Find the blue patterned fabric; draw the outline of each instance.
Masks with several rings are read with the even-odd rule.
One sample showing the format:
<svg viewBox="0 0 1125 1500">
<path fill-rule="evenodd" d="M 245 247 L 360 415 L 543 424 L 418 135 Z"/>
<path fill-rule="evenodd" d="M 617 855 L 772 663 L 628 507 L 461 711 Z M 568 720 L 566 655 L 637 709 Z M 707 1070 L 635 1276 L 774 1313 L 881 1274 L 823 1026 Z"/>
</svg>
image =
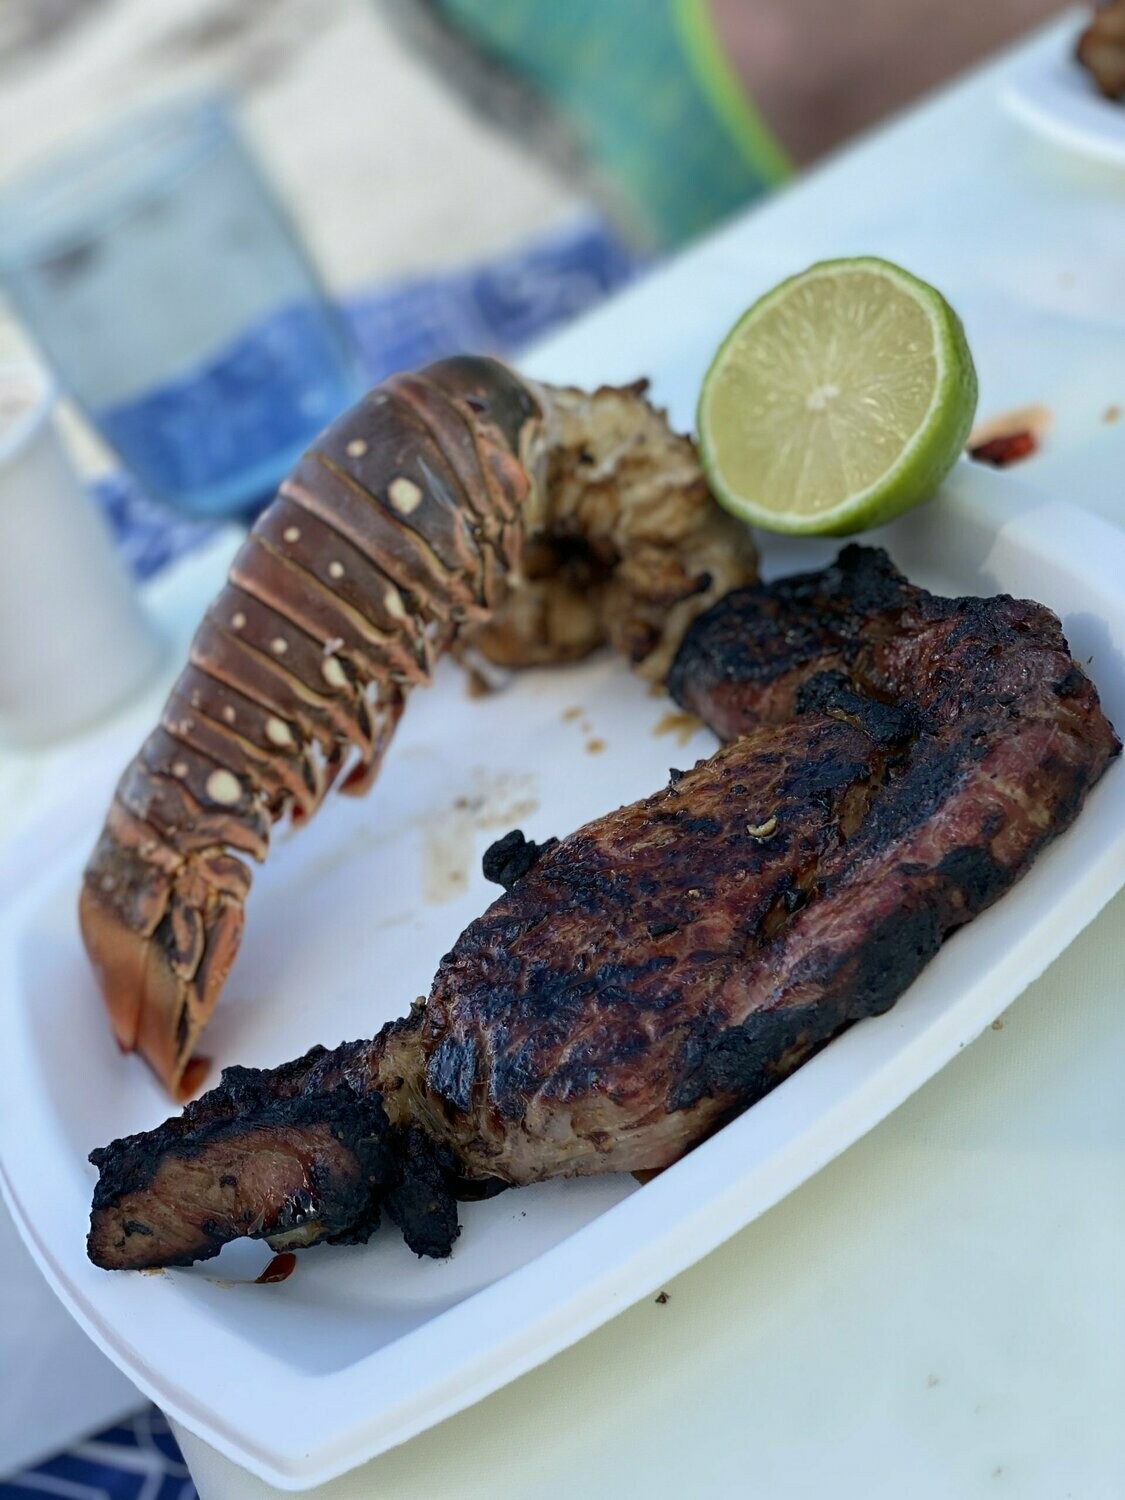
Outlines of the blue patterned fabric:
<svg viewBox="0 0 1125 1500">
<path fill-rule="evenodd" d="M 0 1486 L 2 1500 L 41 1500 L 51 1496 L 64 1500 L 197 1500 L 197 1491 L 165 1419 L 155 1407 L 148 1407 L 127 1423 L 112 1428 Z"/>
<path fill-rule="evenodd" d="M 398 369 L 414 367 L 447 354 L 469 351 L 509 354 L 590 307 L 634 274 L 640 265 L 600 221 L 584 220 L 535 244 L 485 265 L 442 276 L 405 281 L 353 299 L 345 309 L 372 384 Z M 40 1500 L 49 1495 L 72 1500 L 196 1500 L 196 1491 L 165 1420 L 150 1406 L 127 1424 L 112 1429 L 0 1485 L 0 1500 Z M 148 498 L 130 476 L 116 472 L 98 481 L 93 489 L 135 577 L 147 579 L 215 534 L 216 525 L 185 519 Z"/>
<path fill-rule="evenodd" d="M 405 280 L 350 299 L 344 309 L 371 385 L 397 370 L 413 368 L 445 355 L 470 351 L 509 355 L 589 308 L 636 273 L 641 264 L 599 219 L 581 219 L 544 239 L 494 261 L 444 275 Z M 98 481 L 93 489 L 137 578 L 145 579 L 216 533 L 215 522 L 186 519 L 148 497 L 133 476 L 119 471 Z"/>
</svg>

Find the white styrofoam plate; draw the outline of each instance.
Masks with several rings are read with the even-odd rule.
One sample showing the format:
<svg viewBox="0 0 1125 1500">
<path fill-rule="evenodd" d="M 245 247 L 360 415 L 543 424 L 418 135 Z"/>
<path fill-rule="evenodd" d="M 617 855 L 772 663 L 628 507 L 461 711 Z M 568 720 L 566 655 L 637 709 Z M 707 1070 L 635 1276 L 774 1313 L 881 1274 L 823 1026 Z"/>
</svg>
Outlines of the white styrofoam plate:
<svg viewBox="0 0 1125 1500">
<path fill-rule="evenodd" d="M 1075 47 L 1082 29 L 1088 24 L 1088 16 L 1071 32 L 1061 36 L 1053 29 L 1049 43 L 1023 53 L 1009 77 L 1003 98 L 1011 113 L 1035 131 L 1071 149 L 1110 164 L 1125 167 L 1125 104 L 1106 99 L 1098 90 L 1088 71 L 1076 60 Z"/>
<path fill-rule="evenodd" d="M 94 1173 L 84 1160 L 92 1145 L 157 1123 L 169 1111 L 143 1066 L 117 1054 L 77 937 L 74 909 L 79 872 L 120 765 L 99 763 L 25 849 L 22 871 L 0 870 L 0 888 L 26 882 L 0 926 L 0 1050 L 6 1073 L 0 1100 L 0 1176 L 16 1222 L 49 1281 L 93 1339 L 168 1413 L 247 1469 L 284 1488 L 303 1489 L 365 1461 L 524 1372 L 646 1294 L 768 1208 L 878 1122 L 976 1036 L 1061 951 L 1125 881 L 1125 773 L 1115 764 L 1079 819 L 1010 894 L 947 945 L 889 1015 L 855 1026 L 754 1108 L 643 1189 L 628 1177 L 556 1183 L 464 1207 L 464 1232 L 449 1262 L 417 1261 L 391 1231 L 364 1247 L 310 1250 L 284 1285 L 252 1285 L 269 1252 L 250 1244 L 229 1246 L 217 1262 L 154 1276 L 101 1273 L 85 1261 L 84 1240 Z M 540 839 L 647 792 L 714 745 L 703 731 L 685 746 L 660 727 L 670 705 L 651 696 L 617 661 L 603 659 L 577 669 L 526 674 L 503 695 L 470 702 L 452 672 L 413 701 L 377 787 L 364 804 L 339 798 L 296 838 L 281 837 L 250 898 L 246 941 L 207 1039 L 217 1063 L 274 1064 L 312 1045 L 368 1035 L 425 991 L 441 953 L 492 897 L 477 868 L 485 843 L 514 824 Z M 1117 724 L 1125 724 L 1125 534 L 1077 508 L 1042 501 L 1008 477 L 962 464 L 936 501 L 876 535 L 913 579 L 945 592 L 1011 592 L 1041 599 L 1061 613 L 1073 650 L 1089 667 Z M 766 553 L 767 574 L 821 564 L 834 544 L 774 540 Z"/>
</svg>

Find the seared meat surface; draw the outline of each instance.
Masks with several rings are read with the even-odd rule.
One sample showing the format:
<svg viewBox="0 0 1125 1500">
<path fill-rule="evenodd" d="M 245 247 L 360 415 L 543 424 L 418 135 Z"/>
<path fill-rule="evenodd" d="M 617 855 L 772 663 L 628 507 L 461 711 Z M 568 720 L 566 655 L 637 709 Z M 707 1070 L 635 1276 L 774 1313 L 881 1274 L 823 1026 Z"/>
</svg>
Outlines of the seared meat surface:
<svg viewBox="0 0 1125 1500">
<path fill-rule="evenodd" d="M 458 1232 L 456 1211 L 446 1183 L 455 1163 L 414 1125 L 391 1126 L 381 1093 L 371 1088 L 375 1060 L 388 1064 L 394 1055 L 394 1025 L 375 1038 L 335 1049 L 315 1048 L 302 1058 L 274 1069 L 226 1068 L 220 1084 L 155 1131 L 124 1138 L 90 1155 L 101 1174 L 94 1198 L 90 1252 L 96 1263 L 133 1266 L 186 1264 L 217 1253 L 225 1242 L 240 1237 L 267 1238 L 276 1249 L 318 1242 L 347 1243 L 366 1240 L 379 1225 L 383 1212 L 400 1227 L 408 1244 L 419 1254 L 447 1254 Z"/>
<path fill-rule="evenodd" d="M 668 679 L 673 695 L 731 743 L 657 793 L 541 848 L 509 836 L 489 860 L 506 890 L 444 957 L 427 1002 L 376 1037 L 269 1072 L 236 1069 L 178 1120 L 100 1151 L 89 1250 L 97 1264 L 124 1268 L 206 1257 L 235 1235 L 255 1234 L 281 1245 L 366 1236 L 385 1210 L 421 1253 L 447 1252 L 457 1228 L 453 1195 L 466 1184 L 520 1184 L 560 1175 L 662 1168 L 763 1095 L 851 1022 L 887 1011 L 951 933 L 1003 893 L 1077 813 L 1084 797 L 1120 748 L 1088 678 L 1071 659 L 1057 619 L 1040 605 L 1009 599 L 940 599 L 906 583 L 881 551 L 848 546 L 830 569 L 732 593 L 691 626 Z"/>
</svg>

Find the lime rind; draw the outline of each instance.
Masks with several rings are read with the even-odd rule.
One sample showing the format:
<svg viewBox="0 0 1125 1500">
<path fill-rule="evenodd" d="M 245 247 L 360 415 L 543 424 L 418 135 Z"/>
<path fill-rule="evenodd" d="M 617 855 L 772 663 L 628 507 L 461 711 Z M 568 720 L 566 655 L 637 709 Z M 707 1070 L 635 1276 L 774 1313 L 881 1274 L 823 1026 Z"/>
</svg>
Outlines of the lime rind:
<svg viewBox="0 0 1125 1500">
<path fill-rule="evenodd" d="M 965 446 L 976 409 L 977 377 L 961 321 L 938 290 L 891 262 L 870 256 L 821 262 L 779 284 L 746 310 L 719 347 L 703 381 L 697 411 L 701 458 L 715 497 L 733 514 L 764 529 L 792 534 L 843 535 L 881 525 L 933 495 Z M 924 310 L 932 335 L 936 371 L 930 403 L 915 430 L 886 469 L 870 483 L 828 510 L 809 512 L 775 509 L 732 486 L 722 472 L 708 429 L 708 401 L 732 351 L 738 348 L 747 330 L 800 287 L 825 278 L 844 278 L 857 272 L 885 279 Z"/>
</svg>

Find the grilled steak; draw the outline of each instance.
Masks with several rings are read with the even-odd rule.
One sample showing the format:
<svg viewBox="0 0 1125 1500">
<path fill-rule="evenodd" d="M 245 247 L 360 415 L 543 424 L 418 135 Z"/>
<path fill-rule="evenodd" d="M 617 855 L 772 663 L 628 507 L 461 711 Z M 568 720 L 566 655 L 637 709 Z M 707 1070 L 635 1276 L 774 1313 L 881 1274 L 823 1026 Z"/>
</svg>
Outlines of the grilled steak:
<svg viewBox="0 0 1125 1500">
<path fill-rule="evenodd" d="M 1002 894 L 1072 818 L 1120 747 L 1089 679 L 1071 659 L 1057 619 L 1041 605 L 1009 599 L 940 599 L 908 584 L 879 550 L 849 546 L 827 570 L 731 593 L 690 629 L 669 678 L 673 695 L 731 743 L 651 796 L 542 847 L 510 834 L 492 854 L 488 869 L 508 888 L 443 959 L 427 1002 L 376 1037 L 267 1072 L 230 1068 L 219 1087 L 164 1126 L 93 1153 L 98 1168 L 89 1255 L 107 1268 L 167 1264 L 209 1256 L 235 1235 L 258 1235 L 276 1246 L 366 1237 L 385 1210 L 420 1253 L 446 1253 L 457 1231 L 453 1194 L 466 1185 L 522 1184 L 559 1175 L 660 1168 L 761 1097 L 851 1022 L 887 1011 L 951 933 Z"/>
</svg>

